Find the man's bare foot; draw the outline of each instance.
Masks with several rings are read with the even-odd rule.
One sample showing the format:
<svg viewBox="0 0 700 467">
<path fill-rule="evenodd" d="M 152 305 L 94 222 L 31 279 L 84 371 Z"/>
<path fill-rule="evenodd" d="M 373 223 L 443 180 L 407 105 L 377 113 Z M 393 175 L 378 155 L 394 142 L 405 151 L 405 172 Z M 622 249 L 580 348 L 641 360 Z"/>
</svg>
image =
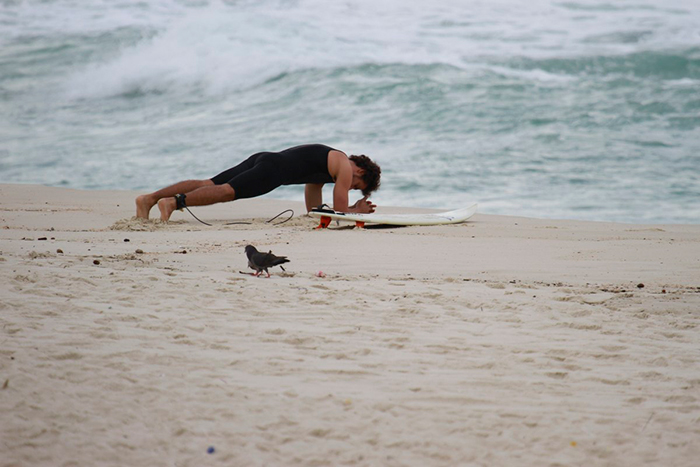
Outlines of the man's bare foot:
<svg viewBox="0 0 700 467">
<path fill-rule="evenodd" d="M 148 219 L 151 208 L 155 205 L 155 202 L 151 199 L 149 195 L 140 195 L 135 199 L 136 207 L 136 217 L 139 218 Z"/>
<path fill-rule="evenodd" d="M 168 221 L 173 212 L 176 208 L 176 202 L 174 197 L 164 198 L 159 200 L 157 204 L 161 214 L 161 221 Z"/>
</svg>

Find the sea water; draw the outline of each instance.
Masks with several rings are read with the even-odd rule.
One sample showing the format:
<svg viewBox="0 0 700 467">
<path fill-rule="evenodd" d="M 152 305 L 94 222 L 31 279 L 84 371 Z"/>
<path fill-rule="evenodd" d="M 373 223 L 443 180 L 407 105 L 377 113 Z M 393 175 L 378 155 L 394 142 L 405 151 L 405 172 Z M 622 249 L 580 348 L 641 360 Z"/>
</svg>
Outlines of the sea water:
<svg viewBox="0 0 700 467">
<path fill-rule="evenodd" d="M 351 154 L 367 154 L 379 163 L 383 171 L 381 190 L 371 199 L 378 204 L 453 209 L 477 201 L 483 213 L 641 223 L 700 223 L 700 0 L 341 0 L 227 0 L 44 0 L 4 0 L 0 2 L 0 182 L 41 184 L 86 189 L 130 189 L 145 192 L 186 178 L 208 178 L 259 151 L 273 151 L 304 143 L 322 142 Z M 302 187 L 282 187 L 268 196 L 302 201 Z"/>
</svg>

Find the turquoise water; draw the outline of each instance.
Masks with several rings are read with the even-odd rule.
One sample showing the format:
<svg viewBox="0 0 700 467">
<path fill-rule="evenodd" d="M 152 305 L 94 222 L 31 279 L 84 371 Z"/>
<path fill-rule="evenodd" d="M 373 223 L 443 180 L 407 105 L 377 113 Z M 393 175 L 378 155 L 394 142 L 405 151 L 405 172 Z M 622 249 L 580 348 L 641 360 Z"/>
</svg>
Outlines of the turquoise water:
<svg viewBox="0 0 700 467">
<path fill-rule="evenodd" d="M 383 187 L 372 199 L 379 204 L 452 209 L 477 200 L 484 213 L 644 223 L 700 223 L 700 2 L 672 0 L 586 1 L 342 1 L 27 1 L 0 1 L 0 181 L 93 189 L 151 190 L 184 178 L 210 177 L 253 153 L 318 141 L 351 153 L 369 155 L 383 166 Z M 301 187 L 283 187 L 270 197 L 303 200 Z"/>
</svg>

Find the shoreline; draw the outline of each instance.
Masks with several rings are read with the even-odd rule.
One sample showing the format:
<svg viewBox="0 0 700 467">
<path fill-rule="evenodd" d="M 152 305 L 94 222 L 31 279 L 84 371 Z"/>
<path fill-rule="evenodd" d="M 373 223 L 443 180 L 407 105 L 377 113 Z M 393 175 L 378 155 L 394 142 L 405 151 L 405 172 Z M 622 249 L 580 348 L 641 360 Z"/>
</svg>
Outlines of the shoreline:
<svg viewBox="0 0 700 467">
<path fill-rule="evenodd" d="M 206 227 L 186 213 L 175 212 L 169 224 L 133 220 L 135 191 L 89 191 L 2 183 L 0 274 L 0 409 L 5 414 L 0 432 L 0 466 L 37 465 L 513 465 L 693 465 L 699 455 L 700 385 L 697 329 L 700 319 L 700 225 L 647 225 L 541 219 L 477 214 L 464 225 L 380 229 L 314 228 L 318 221 L 298 214 L 288 223 L 272 225 L 263 222 L 288 207 L 302 213 L 304 203 L 260 198 L 196 209 L 195 215 L 217 225 Z M 243 248 L 248 243 L 291 259 L 285 271 L 274 267 L 270 280 L 239 273 L 248 271 Z M 252 224 L 221 225 L 236 220 Z"/>
<path fill-rule="evenodd" d="M 118 231 L 157 231 L 166 235 L 162 246 L 156 236 L 149 236 L 147 244 L 158 250 L 169 248 L 167 235 L 192 231 L 204 236 L 206 231 L 219 239 L 234 238 L 241 244 L 243 238 L 224 236 L 223 232 L 246 231 L 247 241 L 274 247 L 283 244 L 291 256 L 304 257 L 303 269 L 322 267 L 339 274 L 372 273 L 372 259 L 381 259 L 381 267 L 393 274 L 415 272 L 440 277 L 450 276 L 495 280 L 532 279 L 547 283 L 570 282 L 576 285 L 599 283 L 657 283 L 663 286 L 700 286 L 700 280 L 685 272 L 700 270 L 700 261 L 693 256 L 700 250 L 700 225 L 684 224 L 631 224 L 587 221 L 542 219 L 482 214 L 478 212 L 467 223 L 443 226 L 402 227 L 383 229 L 351 229 L 349 224 L 335 224 L 327 231 L 314 231 L 317 221 L 306 215 L 302 202 L 266 199 L 243 200 L 195 209 L 194 214 L 214 226 L 202 225 L 188 213 L 176 211 L 168 224 L 135 221 L 133 201 L 138 192 L 126 191 L 87 191 L 30 185 L 0 185 L 0 190 L 7 207 L 4 213 L 3 226 L 5 230 L 33 230 L 47 235 L 51 228 L 66 230 L 65 225 L 78 226 L 77 231 L 113 232 Z M 290 207 L 296 213 L 291 221 L 277 226 L 263 222 Z M 390 213 L 427 212 L 421 209 L 379 207 Z M 365 253 L 345 255 L 334 246 L 338 243 Z M 224 225 L 236 221 L 251 222 L 251 225 Z M 308 253 L 315 249 L 322 253 L 317 259 Z M 409 251 L 413 259 L 407 262 L 403 255 Z M 295 241 L 286 245 L 285 234 Z M 429 241 L 439 237 L 438 247 Z M 371 236 L 373 242 L 367 243 L 365 236 Z M 158 214 L 155 206 L 150 215 Z M 241 269 L 248 263 L 240 261 Z"/>
</svg>

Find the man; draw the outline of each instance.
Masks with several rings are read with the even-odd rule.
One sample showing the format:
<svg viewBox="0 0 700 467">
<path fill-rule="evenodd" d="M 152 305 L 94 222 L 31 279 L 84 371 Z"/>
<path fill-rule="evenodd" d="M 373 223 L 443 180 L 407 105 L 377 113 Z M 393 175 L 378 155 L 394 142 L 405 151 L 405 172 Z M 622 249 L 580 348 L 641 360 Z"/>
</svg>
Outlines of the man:
<svg viewBox="0 0 700 467">
<path fill-rule="evenodd" d="M 278 152 L 264 152 L 256 153 L 240 164 L 219 174 L 211 179 L 182 181 L 152 193 L 136 197 L 136 217 L 148 219 L 151 208 L 157 204 L 163 221 L 167 221 L 174 210 L 189 206 L 201 206 L 259 196 L 269 192 L 282 185 L 305 184 L 305 199 L 307 211 L 322 204 L 322 188 L 325 183 L 334 183 L 333 198 L 333 210 L 344 212 L 371 213 L 377 207 L 366 198 L 380 186 L 381 168 L 365 155 L 349 157 L 343 152 L 321 144 L 311 144 L 294 147 Z M 350 207 L 347 193 L 352 189 L 362 190 L 364 197 Z"/>
</svg>

